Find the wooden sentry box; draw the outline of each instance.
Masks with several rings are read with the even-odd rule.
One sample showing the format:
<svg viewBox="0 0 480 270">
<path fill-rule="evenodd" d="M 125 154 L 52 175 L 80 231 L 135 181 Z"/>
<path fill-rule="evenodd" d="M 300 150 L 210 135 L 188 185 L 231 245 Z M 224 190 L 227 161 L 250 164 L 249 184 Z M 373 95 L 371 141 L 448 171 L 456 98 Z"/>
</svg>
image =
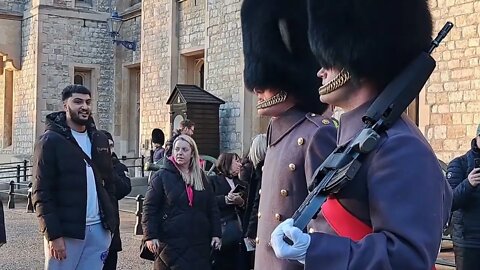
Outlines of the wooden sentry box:
<svg viewBox="0 0 480 270">
<path fill-rule="evenodd" d="M 220 152 L 219 117 L 219 106 L 226 102 L 195 85 L 177 84 L 165 104 L 170 105 L 170 123 L 172 133 L 179 128 L 179 123 L 185 119 L 189 119 L 195 123 L 195 128 L 193 137 L 199 149 L 200 155 L 208 155 L 217 158 Z"/>
</svg>

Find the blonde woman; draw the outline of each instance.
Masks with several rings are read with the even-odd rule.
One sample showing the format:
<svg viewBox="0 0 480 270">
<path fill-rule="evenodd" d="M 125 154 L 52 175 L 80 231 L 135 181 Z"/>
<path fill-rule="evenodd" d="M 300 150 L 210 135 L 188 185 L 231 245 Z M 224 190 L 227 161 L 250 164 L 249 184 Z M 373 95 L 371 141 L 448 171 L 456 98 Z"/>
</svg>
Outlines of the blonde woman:
<svg viewBox="0 0 480 270">
<path fill-rule="evenodd" d="M 165 164 L 153 176 L 147 190 L 145 198 L 142 225 L 147 248 L 155 255 L 154 270 L 167 270 L 171 269 L 186 270 L 206 270 L 211 269 L 209 257 L 211 248 L 220 249 L 221 245 L 221 233 L 219 211 L 216 203 L 214 194 L 199 165 L 199 155 L 195 141 L 188 135 L 179 135 L 173 143 L 173 154 L 165 160 Z"/>
</svg>

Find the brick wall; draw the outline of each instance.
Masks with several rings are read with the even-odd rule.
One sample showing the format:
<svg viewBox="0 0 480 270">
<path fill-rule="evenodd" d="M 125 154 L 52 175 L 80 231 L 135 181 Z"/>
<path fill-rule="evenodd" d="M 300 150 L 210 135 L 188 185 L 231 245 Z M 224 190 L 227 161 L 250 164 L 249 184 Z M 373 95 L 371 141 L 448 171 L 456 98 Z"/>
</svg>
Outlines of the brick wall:
<svg viewBox="0 0 480 270">
<path fill-rule="evenodd" d="M 425 96 L 426 104 L 421 105 L 426 107 L 429 118 L 424 130 L 426 136 L 439 158 L 447 162 L 466 151 L 470 148 L 470 141 L 475 135 L 477 126 L 480 122 L 480 68 L 479 64 L 480 50 L 480 15 L 480 1 L 468 0 L 430 0 L 435 26 L 435 31 L 439 30 L 447 20 L 451 21 L 456 25 L 433 55 L 437 62 L 437 68 L 426 85 Z"/>
<path fill-rule="evenodd" d="M 170 48 L 170 23 L 169 19 L 172 6 L 171 1 L 163 0 L 143 0 L 142 5 L 142 29 L 141 52 L 141 79 L 140 102 L 141 113 L 140 122 L 140 143 L 150 139 L 152 129 L 158 127 L 164 130 L 169 130 L 169 108 L 165 103 L 171 91 Z"/>
<path fill-rule="evenodd" d="M 195 47 L 204 46 L 205 36 L 205 0 L 188 0 L 178 4 L 179 16 L 178 15 L 179 35 L 179 50 Z"/>
<path fill-rule="evenodd" d="M 206 61 L 207 63 L 205 71 L 206 77 L 206 88 L 215 95 L 227 102 L 220 107 L 220 137 L 221 143 L 220 147 L 221 151 L 241 150 L 242 135 L 240 123 L 241 113 L 241 97 L 244 93 L 243 76 L 243 58 L 240 14 L 241 0 L 226 0 L 224 1 L 209 1 L 207 9 L 208 22 L 207 29 L 207 36 Z"/>
<path fill-rule="evenodd" d="M 42 23 L 39 30 L 42 34 L 40 41 L 39 69 L 41 81 L 37 102 L 46 106 L 39 106 L 39 111 L 42 123 L 47 113 L 61 109 L 61 90 L 66 86 L 72 83 L 73 71 L 74 67 L 92 68 L 92 77 L 92 91 L 96 88 L 98 92 L 94 93 L 97 115 L 97 127 L 104 129 L 110 129 L 112 125 L 111 117 L 113 108 L 113 47 L 110 37 L 107 33 L 107 27 L 105 22 L 63 17 L 52 15 L 41 15 Z"/>
<path fill-rule="evenodd" d="M 21 154 L 28 155 L 33 152 L 33 144 L 35 137 L 34 133 L 35 129 L 36 110 L 35 101 L 37 86 L 37 68 L 38 26 L 38 15 L 22 20 L 22 47 L 21 54 L 22 70 L 14 72 L 14 100 L 13 133 L 13 154 Z"/>
<path fill-rule="evenodd" d="M 22 0 L 1 0 L 0 3 L 0 11 L 8 11 L 17 12 L 15 13 L 23 12 L 23 7 L 24 5 Z"/>
</svg>

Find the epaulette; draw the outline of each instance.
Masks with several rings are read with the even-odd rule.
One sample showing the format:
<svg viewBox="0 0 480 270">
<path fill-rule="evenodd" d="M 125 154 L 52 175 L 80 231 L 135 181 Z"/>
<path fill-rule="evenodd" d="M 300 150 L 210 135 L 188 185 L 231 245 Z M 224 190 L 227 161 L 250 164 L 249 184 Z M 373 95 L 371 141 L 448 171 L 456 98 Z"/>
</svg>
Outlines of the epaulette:
<svg viewBox="0 0 480 270">
<path fill-rule="evenodd" d="M 331 126 L 337 128 L 338 128 L 339 124 L 337 119 L 330 117 L 325 117 L 325 116 L 313 113 L 307 113 L 306 116 L 307 119 L 312 122 L 319 127 L 326 126 Z"/>
</svg>

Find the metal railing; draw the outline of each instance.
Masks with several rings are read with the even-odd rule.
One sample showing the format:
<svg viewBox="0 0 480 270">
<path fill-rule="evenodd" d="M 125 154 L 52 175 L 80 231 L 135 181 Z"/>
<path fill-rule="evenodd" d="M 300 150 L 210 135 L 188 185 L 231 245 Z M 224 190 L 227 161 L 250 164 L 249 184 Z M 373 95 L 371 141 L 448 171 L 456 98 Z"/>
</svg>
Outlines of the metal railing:
<svg viewBox="0 0 480 270">
<path fill-rule="evenodd" d="M 131 165 L 125 164 L 127 168 L 140 168 L 141 172 L 141 177 L 145 177 L 145 157 L 146 156 L 142 155 L 138 157 L 129 157 L 123 156 L 119 157 L 119 160 L 124 162 L 125 161 L 133 161 L 133 165 Z M 140 164 L 135 164 L 137 160 L 140 160 Z"/>
<path fill-rule="evenodd" d="M 27 164 L 30 162 L 27 160 L 23 160 L 23 161 L 4 163 L 0 163 L 0 183 L 4 182 L 4 183 L 12 179 L 16 179 L 16 182 L 19 183 L 22 181 L 27 182 L 29 177 L 31 177 L 31 170 L 32 166 Z M 19 184 L 17 189 L 21 188 Z"/>
<path fill-rule="evenodd" d="M 144 196 L 142 195 L 138 195 L 134 197 L 127 196 L 122 199 L 133 200 L 137 201 L 136 202 L 136 211 L 125 210 L 123 209 L 119 209 L 119 211 L 134 214 L 136 215 L 136 219 L 134 229 L 134 235 L 143 235 L 143 230 L 141 224 L 142 217 L 143 213 L 143 208 Z"/>
<path fill-rule="evenodd" d="M 15 196 L 20 196 L 27 197 L 27 201 L 26 212 L 29 213 L 33 213 L 34 209 L 32 201 L 32 190 L 31 192 L 32 183 L 15 183 L 15 181 L 10 181 L 9 186 L 9 190 L 0 190 L 0 193 L 4 193 L 8 194 L 8 200 L 7 205 L 8 209 L 15 209 Z M 17 190 L 20 189 L 18 186 L 22 186 L 29 189 L 27 189 L 27 194 L 15 192 L 15 186 L 17 186 Z"/>
</svg>

